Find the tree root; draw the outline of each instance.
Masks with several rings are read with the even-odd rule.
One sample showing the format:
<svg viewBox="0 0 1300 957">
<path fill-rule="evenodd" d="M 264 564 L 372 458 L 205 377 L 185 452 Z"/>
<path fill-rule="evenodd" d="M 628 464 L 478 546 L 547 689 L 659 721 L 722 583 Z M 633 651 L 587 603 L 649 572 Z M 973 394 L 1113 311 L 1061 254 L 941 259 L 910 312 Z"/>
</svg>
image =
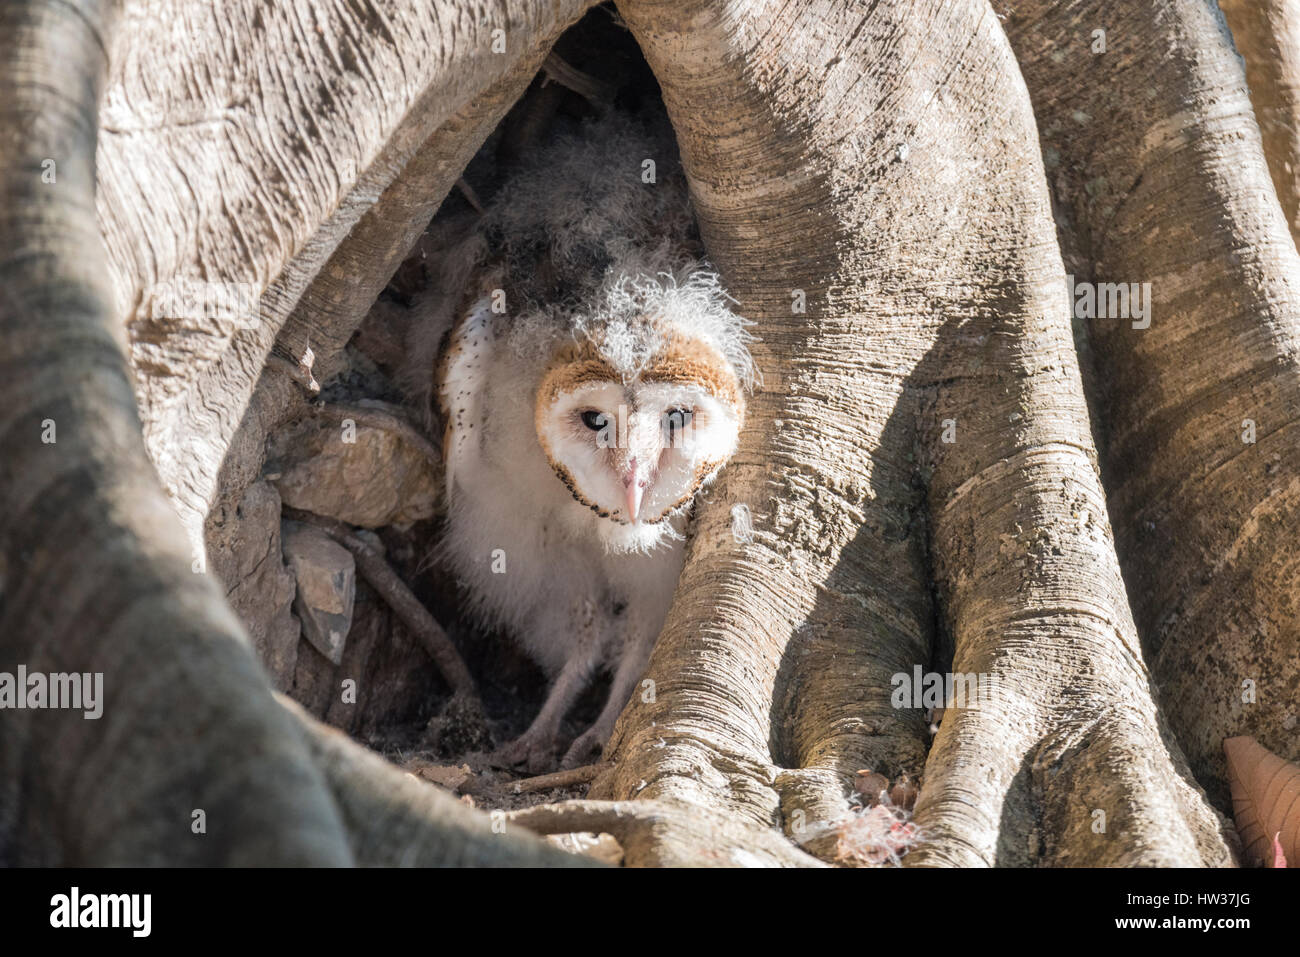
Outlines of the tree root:
<svg viewBox="0 0 1300 957">
<path fill-rule="evenodd" d="M 503 819 L 479 813 L 439 788 L 422 782 L 350 739 L 347 735 L 314 719 L 292 700 L 277 694 L 278 700 L 297 720 L 303 730 L 310 755 L 321 770 L 342 817 L 355 863 L 362 866 L 591 866 L 590 859 L 556 850 L 519 829 L 505 826 Z"/>
<path fill-rule="evenodd" d="M 610 764 L 602 762 L 578 767 L 518 780 L 510 787 L 513 793 L 518 794 L 588 783 L 601 773 L 609 769 Z"/>
<path fill-rule="evenodd" d="M 916 809 L 930 839 L 909 863 L 1226 864 L 1226 841 L 1158 712 L 1118 567 L 1070 333 L 1055 293 L 1062 270 L 1026 87 L 1068 118 L 1072 94 L 1097 114 L 1096 84 L 1119 79 L 1160 95 L 1141 124 L 1093 116 L 1058 176 L 1092 175 L 1078 192 L 1098 261 L 1124 263 L 1139 276 L 1244 275 L 1270 256 L 1282 256 L 1266 283 L 1227 282 L 1253 296 L 1230 301 L 1211 286 L 1169 282 L 1169 315 L 1139 340 L 1099 334 L 1111 384 L 1111 467 L 1131 470 L 1113 487 L 1140 616 L 1169 705 L 1211 772 L 1239 675 L 1275 672 L 1291 658 L 1248 659 L 1236 648 L 1214 687 L 1197 668 L 1232 627 L 1251 636 L 1276 620 L 1294 645 L 1289 524 L 1238 554 L 1238 531 L 1278 505 L 1247 471 L 1262 464 L 1215 431 L 1260 409 L 1279 419 L 1295 404 L 1294 313 L 1284 279 L 1298 267 L 1281 218 L 1250 231 L 1236 210 L 1266 182 L 1247 111 L 1223 118 L 1242 86 L 1234 77 L 1211 99 L 1199 73 L 1230 53 L 1206 4 L 1127 5 L 1132 37 L 1164 11 L 1172 57 L 1129 58 L 1125 75 L 1031 69 L 1054 44 L 1030 35 L 1017 64 L 984 2 L 872 6 L 826 27 L 806 5 L 690 3 L 623 2 L 680 134 L 709 254 L 762 334 L 754 352 L 773 386 L 756 396 L 742 449 L 699 515 L 688 569 L 650 669 L 656 694 L 628 706 L 593 791 L 636 800 L 582 801 L 518 811 L 508 819 L 538 832 L 611 832 L 632 864 L 816 864 L 777 829 L 778 822 L 821 855 L 854 767 L 913 763 L 923 743 L 919 715 L 889 709 L 888 675 L 920 654 L 953 654 L 953 669 L 1002 678 L 1009 693 L 974 709 L 948 709 Z M 0 72 L 16 159 L 0 176 L 16 198 L 0 234 L 40 270 L 12 259 L 0 318 L 5 457 L 0 473 L 4 653 L 44 668 L 104 671 L 111 694 L 102 724 L 67 715 L 25 716 L 0 741 L 0 852 L 33 863 L 580 864 L 416 781 L 290 704 L 277 708 L 233 616 L 195 566 L 156 474 L 190 513 L 206 502 L 233 423 L 278 319 L 301 302 L 284 342 L 320 341 L 319 313 L 332 315 L 329 354 L 341 347 L 372 290 L 345 267 L 423 227 L 428 211 L 545 56 L 540 33 L 516 73 L 493 81 L 481 59 L 454 59 L 400 126 L 344 209 L 311 209 L 301 258 L 263 246 L 238 251 L 274 279 L 263 318 L 197 374 L 137 372 L 155 461 L 146 458 L 114 313 L 91 207 L 107 4 L 76 6 L 0 6 Z M 387 563 L 344 524 L 298 512 L 351 550 L 366 578 L 415 632 L 456 689 L 478 697 L 456 649 Z M 391 189 L 419 142 L 445 128 L 449 145 L 423 168 L 438 188 Z M 1155 236 L 1150 198 L 1185 182 L 1183 208 L 1207 211 Z M 31 189 L 29 173 L 46 156 L 66 156 L 58 190 Z M 466 91 L 489 98 L 442 121 L 462 68 L 476 72 Z M 734 503 L 757 514 L 743 549 L 725 519 Z M 1175 151 L 1157 151 L 1175 114 L 1191 133 Z M 1184 466 L 1229 454 L 1213 485 Z M 1081 2 L 1055 20 L 1066 31 L 1102 8 Z M 285 350 L 290 369 L 314 382 L 306 347 Z M 1295 696 L 1271 695 L 1262 721 L 1281 736 L 1278 707 Z M 58 418 L 59 444 L 36 445 L 46 415 Z M 1248 143 L 1249 154 L 1204 149 L 1212 137 Z M 1189 442 L 1181 457 L 1148 454 L 1175 445 L 1174 419 Z M 1210 343 L 1211 372 L 1179 343 Z M 939 608 L 916 558 L 928 545 Z M 1200 233 L 1231 238 L 1233 248 L 1197 248 Z M 1160 397 L 1195 397 L 1200 419 Z M 1042 114 L 1045 143 L 1069 128 Z M 198 811 L 215 826 L 212 838 L 190 829 Z M 834 52 L 818 82 L 805 64 Z M 355 230 L 359 206 L 390 184 Z M 203 260 L 181 248 L 176 275 Z M 329 408 L 375 423 L 375 409 Z M 50 40 L 18 46 L 38 25 Z M 1189 599 L 1183 585 L 1218 578 Z M 1181 81 L 1147 83 L 1144 68 Z M 860 87 L 873 97 L 825 96 Z M 1213 375 L 1214 403 L 1198 398 Z M 564 24 L 544 21 L 547 42 Z"/>
<path fill-rule="evenodd" d="M 507 820 L 538 834 L 558 834 L 578 832 L 610 833 L 624 849 L 626 866 L 782 867 L 795 866 L 821 866 L 821 862 L 792 845 L 773 829 L 756 827 L 693 805 L 688 807 L 660 801 L 608 801 L 588 800 L 542 805 L 508 813 Z"/>
<path fill-rule="evenodd" d="M 1087 339 L 1106 387 L 1101 409 L 1107 501 L 1134 620 L 1166 718 L 1199 781 L 1220 809 L 1230 805 L 1222 741 L 1246 733 L 1285 757 L 1300 757 L 1293 710 L 1300 684 L 1300 560 L 1294 544 L 1300 531 L 1300 447 L 1296 409 L 1300 407 L 1300 300 L 1295 289 L 1300 260 L 1283 206 L 1277 202 L 1259 127 L 1288 130 L 1288 111 L 1257 116 L 1244 95 L 1269 96 L 1269 84 L 1246 75 L 1215 3 L 1022 0 L 996 3 L 1034 101 L 1044 152 L 1067 158 L 1051 178 L 1091 284 L 1149 279 L 1144 321 L 1087 322 Z M 1112 37 L 1147 35 L 1168 50 L 1158 56 L 1124 54 L 1128 68 L 1077 71 L 1052 54 L 1102 21 Z M 1294 168 L 1287 174 L 1289 145 L 1272 141 L 1283 203 L 1294 204 Z M 1276 4 L 1261 2 L 1247 5 L 1267 18 Z M 1240 35 L 1250 71 L 1250 35 Z M 1163 202 L 1174 191 L 1180 200 L 1174 208 Z M 1177 115 L 1176 148 L 1168 129 Z"/>
</svg>

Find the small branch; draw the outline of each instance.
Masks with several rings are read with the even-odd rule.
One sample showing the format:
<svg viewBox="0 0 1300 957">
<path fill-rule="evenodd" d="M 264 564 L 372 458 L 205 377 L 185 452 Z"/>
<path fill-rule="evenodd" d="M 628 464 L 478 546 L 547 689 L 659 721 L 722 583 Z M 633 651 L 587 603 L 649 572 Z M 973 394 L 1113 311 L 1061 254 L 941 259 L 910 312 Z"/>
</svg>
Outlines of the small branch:
<svg viewBox="0 0 1300 957">
<path fill-rule="evenodd" d="M 577 800 L 529 807 L 506 813 L 507 820 L 539 835 L 558 834 L 580 832 L 609 833 L 621 840 L 629 834 L 629 829 L 639 824 L 647 825 L 660 817 L 659 807 L 649 802 Z"/>
<path fill-rule="evenodd" d="M 481 215 L 484 213 L 484 208 L 475 191 L 463 176 L 457 180 L 456 185 L 465 199 L 473 209 Z"/>
<path fill-rule="evenodd" d="M 619 13 L 615 9 L 611 8 L 606 5 L 602 5 L 596 8 L 601 10 L 608 15 L 615 26 L 626 32 L 630 32 L 630 29 Z"/>
<path fill-rule="evenodd" d="M 512 785 L 512 792 L 518 794 L 588 783 L 600 773 L 612 766 L 607 762 L 583 766 L 519 780 Z"/>
<path fill-rule="evenodd" d="M 497 149 L 498 164 L 508 168 L 521 161 L 533 151 L 546 135 L 565 95 L 564 88 L 557 84 L 542 83 L 529 91 L 509 113 L 505 122 L 505 128 Z"/>
<path fill-rule="evenodd" d="M 557 83 L 582 96 L 594 107 L 603 112 L 612 105 L 616 91 L 613 86 L 573 67 L 552 51 L 543 62 L 542 69 L 548 80 Z"/>
<path fill-rule="evenodd" d="M 471 673 L 446 633 L 380 553 L 354 533 L 350 527 L 337 520 L 286 506 L 281 510 L 284 518 L 318 528 L 353 554 L 359 573 L 409 628 L 434 661 L 456 695 L 482 712 L 481 702 Z"/>
<path fill-rule="evenodd" d="M 471 809 L 447 792 L 418 780 L 337 729 L 323 724 L 286 696 L 277 694 L 275 699 L 294 716 L 302 730 L 310 757 L 321 772 L 336 804 L 359 866 L 550 866 L 571 867 L 600 866 L 595 859 L 558 850 L 526 833 L 499 832 L 487 814 Z"/>
</svg>

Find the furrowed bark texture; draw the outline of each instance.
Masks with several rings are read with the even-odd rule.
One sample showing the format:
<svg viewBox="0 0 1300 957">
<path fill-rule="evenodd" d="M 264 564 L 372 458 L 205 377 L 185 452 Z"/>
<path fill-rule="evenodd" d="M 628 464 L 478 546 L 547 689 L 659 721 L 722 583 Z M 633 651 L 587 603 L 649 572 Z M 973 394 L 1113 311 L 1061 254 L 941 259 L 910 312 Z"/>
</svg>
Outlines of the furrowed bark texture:
<svg viewBox="0 0 1300 957">
<path fill-rule="evenodd" d="M 499 80 L 438 126 L 340 243 L 307 288 L 275 340 L 273 352 L 292 366 L 310 349 L 314 357 L 313 372 L 318 381 L 325 381 L 340 367 L 342 350 L 476 151 L 529 84 L 565 21 L 558 21 L 554 33 L 541 37 Z M 214 491 L 223 501 L 236 502 L 263 467 L 267 437 L 302 411 L 303 389 L 286 390 L 282 369 L 271 365 L 262 373 L 236 432 L 229 439 Z M 210 511 L 205 536 L 209 542 L 222 535 L 216 509 Z M 568 20 L 577 19 L 586 3 L 569 4 L 562 12 Z"/>
<path fill-rule="evenodd" d="M 128 0 L 113 54 L 102 119 L 99 218 L 109 255 L 118 314 L 128 317 L 133 365 L 148 447 L 195 543 L 225 454 L 276 335 L 327 262 L 286 349 L 296 351 L 319 325 L 356 312 L 358 303 L 387 280 L 396 261 L 505 108 L 530 79 L 556 36 L 590 4 L 582 0 L 540 5 L 512 1 L 414 4 L 382 0 L 346 6 L 325 6 L 306 0 L 247 0 L 218 7 L 196 0 L 180 5 Z M 229 306 L 243 289 L 252 289 L 252 308 Z M 345 321 L 324 336 L 330 346 L 350 332 Z"/>
<path fill-rule="evenodd" d="M 275 704 L 235 620 L 207 578 L 190 572 L 189 549 L 146 456 L 125 363 L 115 335 L 105 264 L 93 214 L 96 107 L 104 66 L 105 4 L 9 3 L 0 9 L 0 133 L 3 137 L 0 286 L 0 438 L 7 452 L 0 462 L 0 555 L 0 671 L 103 673 L 103 717 L 89 721 L 77 710 L 6 711 L 0 743 L 0 857 L 9 863 L 119 864 L 223 862 L 341 863 L 347 860 L 341 822 L 292 723 Z M 42 159 L 55 159 L 58 179 L 42 183 Z M 208 834 L 191 833 L 192 813 L 206 813 Z"/>
<path fill-rule="evenodd" d="M 1250 95 L 1273 181 L 1294 238 L 1300 235 L 1300 0 L 1219 0 L 1219 5 L 1229 25 L 1236 48 L 1244 60 Z"/>
<path fill-rule="evenodd" d="M 892 676 L 931 664 L 936 612 L 956 642 L 957 669 L 994 675 L 1004 692 L 978 708 L 949 713 L 929 764 L 916 819 L 932 838 L 914 858 L 924 863 L 1196 863 L 1227 860 L 1217 823 L 1161 734 L 1114 555 L 1060 283 L 1062 274 L 1028 101 L 997 21 L 985 3 L 937 2 L 853 7 L 752 2 L 626 3 L 620 6 L 664 89 L 710 254 L 745 313 L 758 321 L 755 355 L 767 381 L 753 398 L 741 450 L 698 515 L 690 559 L 649 670 L 655 700 L 633 699 L 615 734 L 614 768 L 593 785 L 593 796 L 705 805 L 757 829 L 777 825 L 821 857 L 833 854 L 851 774 L 859 768 L 916 773 L 926 758 L 923 711 L 891 707 Z M 930 606 L 927 505 L 941 608 Z M 753 515 L 753 540 L 733 534 L 737 506 Z M 1107 812 L 1111 831 L 1099 840 L 1088 830 L 1093 808 Z M 1049 819 L 1057 840 L 1037 839 L 1038 819 Z M 941 441 L 946 418 L 956 422 L 955 443 Z"/>
<path fill-rule="evenodd" d="M 765 383 L 751 398 L 742 446 L 697 517 L 691 552 L 670 617 L 649 666 L 654 702 L 635 697 L 614 735 L 615 769 L 593 785 L 593 796 L 646 799 L 708 807 L 755 830 L 779 826 L 823 854 L 821 831 L 844 814 L 850 778 L 858 768 L 876 767 L 888 774 L 919 769 L 924 759 L 923 723 L 918 711 L 900 716 L 888 706 L 889 676 L 930 658 L 931 619 L 905 423 L 891 417 L 910 365 L 927 341 L 923 333 L 903 337 L 902 355 L 863 352 L 875 318 L 849 304 L 837 244 L 854 242 L 840 207 L 860 164 L 886 162 L 884 155 L 825 157 L 832 121 L 855 149 L 870 97 L 851 88 L 870 57 L 846 42 L 860 18 L 826 3 L 810 5 L 803 12 L 775 3 L 640 3 L 619 5 L 660 82 L 677 133 L 707 248 L 745 314 L 758 321 L 754 353 Z M 748 542 L 732 511 L 749 510 L 755 531 Z M 684 853 L 667 831 L 662 854 L 669 859 Z M 890 427 L 898 441 L 880 441 Z"/>
<path fill-rule="evenodd" d="M 1009 2 L 1007 27 L 1034 102 L 1053 188 L 1092 273 L 1076 280 L 1149 284 L 1150 320 L 1085 319 L 1098 364 L 1101 417 L 1105 424 L 1104 472 L 1129 594 L 1164 711 L 1199 778 L 1220 808 L 1228 807 L 1221 741 L 1245 733 L 1287 758 L 1300 757 L 1300 740 L 1290 728 L 1300 687 L 1300 552 L 1294 547 L 1300 534 L 1300 367 L 1297 362 L 1300 260 L 1269 176 L 1242 69 L 1217 8 L 1204 0 L 1051 3 Z M 1088 37 L 1105 28 L 1107 52 L 1092 54 Z"/>
<path fill-rule="evenodd" d="M 1292 507 L 1298 490 L 1294 304 L 1285 279 L 1297 262 L 1222 21 L 1208 2 L 1016 3 L 1009 23 L 1038 107 L 1053 185 L 1095 276 L 1154 282 L 1156 318 L 1148 330 L 1097 326 L 1111 499 L 1138 627 L 1131 616 L 1097 470 L 1030 101 L 994 11 L 982 0 L 790 4 L 769 0 L 628 0 L 621 8 L 665 90 L 710 254 L 756 328 L 764 383 L 753 397 L 742 448 L 698 513 L 691 556 L 644 689 L 625 710 L 591 803 L 516 817 L 538 831 L 578 823 L 619 830 L 635 863 L 806 864 L 837 856 L 855 770 L 926 775 L 915 817 L 926 840 L 907 860 L 921 864 L 1220 864 L 1231 860 L 1218 823 L 1157 712 L 1137 636 L 1142 631 L 1177 732 L 1210 775 L 1226 728 L 1289 754 L 1279 730 L 1297 689 Z M 0 743 L 0 860 L 24 863 L 540 863 L 556 859 L 525 836 L 484 832 L 483 821 L 276 703 L 236 621 L 201 567 L 194 540 L 222 469 L 252 476 L 264 436 L 296 399 L 277 374 L 253 388 L 274 341 L 287 357 L 337 351 L 452 181 L 529 78 L 552 41 L 588 4 L 277 4 L 125 3 L 125 27 L 107 44 L 101 5 L 31 1 L 0 6 L 0 443 L 0 670 L 104 672 L 105 712 L 7 711 Z M 890 695 L 915 666 L 994 679 L 975 706 L 950 708 L 929 757 L 921 701 L 896 708 Z M 1070 71 L 1065 60 L 1105 12 L 1113 57 Z M 111 71 L 103 116 L 96 111 L 104 69 Z M 257 305 L 229 304 L 248 282 Z"/>
<path fill-rule="evenodd" d="M 239 625 L 210 579 L 193 571 L 190 546 L 146 453 L 94 213 L 97 110 L 106 62 L 108 16 L 105 3 L 33 1 L 0 5 L 0 419 L 0 500 L 0 672 L 102 674 L 101 715 L 89 720 L 80 709 L 5 709 L 0 737 L 0 861 L 9 864 L 109 865 L 435 863 L 568 861 L 524 834 L 487 834 L 487 819 L 436 795 L 416 794 L 395 770 L 372 768 L 341 744 L 324 742 L 277 703 Z M 387 844 L 372 831 L 386 821 Z"/>
</svg>

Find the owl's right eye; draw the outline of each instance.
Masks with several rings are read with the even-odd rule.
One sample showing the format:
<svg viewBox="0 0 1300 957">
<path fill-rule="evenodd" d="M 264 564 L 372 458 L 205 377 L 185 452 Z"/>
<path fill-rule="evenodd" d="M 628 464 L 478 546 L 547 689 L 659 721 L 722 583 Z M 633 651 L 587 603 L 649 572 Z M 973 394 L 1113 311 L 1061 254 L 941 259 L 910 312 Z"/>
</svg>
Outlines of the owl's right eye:
<svg viewBox="0 0 1300 957">
<path fill-rule="evenodd" d="M 581 419 L 584 425 L 589 429 L 593 431 L 601 431 L 605 426 L 607 422 L 607 417 L 604 413 L 594 410 L 588 410 L 581 413 Z"/>
</svg>

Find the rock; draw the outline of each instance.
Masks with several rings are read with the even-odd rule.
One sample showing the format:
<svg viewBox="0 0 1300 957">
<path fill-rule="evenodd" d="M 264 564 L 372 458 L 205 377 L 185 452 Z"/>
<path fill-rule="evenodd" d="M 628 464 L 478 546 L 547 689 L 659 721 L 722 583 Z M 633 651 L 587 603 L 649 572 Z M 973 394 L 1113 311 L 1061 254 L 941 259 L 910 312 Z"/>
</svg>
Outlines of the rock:
<svg viewBox="0 0 1300 957">
<path fill-rule="evenodd" d="M 269 468 L 275 473 L 274 483 L 286 505 L 340 520 L 354 526 L 373 529 L 391 525 L 406 525 L 434 516 L 438 501 L 438 479 L 428 458 L 396 432 L 357 423 L 309 420 L 276 439 Z"/>
<path fill-rule="evenodd" d="M 449 695 L 445 682 L 428 654 L 362 579 L 357 585 L 351 626 L 340 664 L 334 664 L 308 644 L 301 645 L 291 695 L 319 719 L 363 741 L 390 733 L 398 726 L 408 728 L 414 744 L 429 719 L 431 705 Z M 351 694 L 344 695 L 344 682 L 350 682 Z"/>
<path fill-rule="evenodd" d="M 275 489 L 260 480 L 248 486 L 236 503 L 220 502 L 209 515 L 206 530 L 209 572 L 222 583 L 229 603 L 241 620 L 276 689 L 286 691 L 292 686 L 301 628 L 290 609 L 296 592 L 294 578 L 284 566 L 281 549 L 280 499 Z"/>
<path fill-rule="evenodd" d="M 286 562 L 297 583 L 297 596 L 293 605 L 302 623 L 302 634 L 314 648 L 336 665 L 341 663 L 346 639 L 351 626 L 356 590 L 356 574 L 353 555 L 318 529 L 286 521 L 283 525 L 283 550 Z"/>
</svg>

